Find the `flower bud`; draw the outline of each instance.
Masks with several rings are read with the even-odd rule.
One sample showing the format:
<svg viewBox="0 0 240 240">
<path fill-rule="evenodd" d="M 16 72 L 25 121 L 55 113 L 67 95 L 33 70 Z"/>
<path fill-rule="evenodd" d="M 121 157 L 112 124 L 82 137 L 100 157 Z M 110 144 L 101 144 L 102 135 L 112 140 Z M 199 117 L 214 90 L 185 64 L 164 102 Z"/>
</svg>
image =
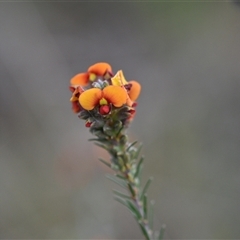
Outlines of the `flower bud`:
<svg viewBox="0 0 240 240">
<path fill-rule="evenodd" d="M 87 121 L 85 124 L 85 126 L 89 128 L 90 126 L 91 128 L 92 122 Z"/>
<path fill-rule="evenodd" d="M 100 105 L 99 112 L 101 115 L 105 115 L 109 113 L 110 111 L 110 106 L 108 105 L 102 105 L 101 107 Z"/>
</svg>

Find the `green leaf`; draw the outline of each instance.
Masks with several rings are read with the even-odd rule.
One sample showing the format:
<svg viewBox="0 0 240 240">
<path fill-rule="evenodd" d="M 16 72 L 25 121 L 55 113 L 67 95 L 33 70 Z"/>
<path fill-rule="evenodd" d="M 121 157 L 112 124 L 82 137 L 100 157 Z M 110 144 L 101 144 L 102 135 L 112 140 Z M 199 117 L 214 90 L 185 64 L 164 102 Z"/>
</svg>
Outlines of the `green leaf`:
<svg viewBox="0 0 240 240">
<path fill-rule="evenodd" d="M 166 225 L 164 223 L 161 227 L 158 238 L 158 240 L 163 240 L 164 234 L 166 229 Z"/>
<path fill-rule="evenodd" d="M 115 132 L 113 128 L 106 124 L 103 126 L 103 130 L 106 135 L 110 136 L 114 136 L 115 134 Z"/>
<path fill-rule="evenodd" d="M 110 168 L 111 168 L 111 164 L 103 159 L 99 158 L 98 160 Z"/>
<path fill-rule="evenodd" d="M 103 130 L 100 130 L 90 129 L 90 132 L 94 135 L 102 139 L 106 139 L 108 137 L 101 131 Z"/>
<path fill-rule="evenodd" d="M 127 112 L 124 112 L 120 114 L 119 113 L 118 118 L 119 120 L 123 120 L 126 119 L 131 116 L 131 114 Z"/>
<path fill-rule="evenodd" d="M 144 219 L 148 220 L 147 219 L 148 215 L 147 217 L 148 214 L 147 209 L 147 197 L 146 193 L 143 197 L 143 205 L 144 215 Z"/>
<path fill-rule="evenodd" d="M 113 162 L 111 165 L 111 169 L 113 169 L 115 171 L 119 171 L 119 166 Z"/>
<path fill-rule="evenodd" d="M 131 184 L 129 183 L 127 184 L 130 191 L 132 195 L 132 197 L 135 197 L 136 194 Z"/>
<path fill-rule="evenodd" d="M 130 210 L 128 205 L 126 201 L 121 198 L 120 198 L 116 196 L 115 195 L 114 199 L 125 206 Z"/>
<path fill-rule="evenodd" d="M 114 121 L 113 127 L 116 133 L 117 130 L 117 132 L 121 129 L 122 129 L 123 126 L 121 121 L 119 120 L 115 120 L 117 121 Z"/>
<path fill-rule="evenodd" d="M 139 169 L 138 177 L 139 181 L 139 185 L 140 183 L 141 174 L 143 169 L 143 164 L 142 164 Z"/>
<path fill-rule="evenodd" d="M 88 141 L 93 141 L 100 142 L 105 144 L 109 143 L 109 141 L 105 139 L 101 138 L 103 139 L 99 138 L 90 138 L 92 139 L 88 139 Z"/>
<path fill-rule="evenodd" d="M 114 165 L 119 166 L 119 163 L 118 158 L 114 157 L 113 158 L 112 156 L 111 161 Z M 111 153 L 111 152 L 110 151 L 110 153 Z"/>
<path fill-rule="evenodd" d="M 122 172 L 124 168 L 125 169 L 125 165 L 124 161 L 122 157 L 118 157 L 117 159 L 117 163 L 119 167 L 121 170 Z M 126 170 L 124 170 L 124 171 L 125 171 Z"/>
<path fill-rule="evenodd" d="M 108 147 L 106 145 L 99 143 L 95 142 L 94 144 L 97 146 L 102 148 L 108 151 Z"/>
<path fill-rule="evenodd" d="M 99 120 L 99 116 L 92 118 L 93 124 L 92 122 L 91 128 L 93 128 L 97 130 L 97 129 L 101 129 L 103 127 L 104 123 L 104 121 L 103 120 Z M 91 121 L 91 117 L 89 120 Z"/>
<path fill-rule="evenodd" d="M 153 209 L 154 211 L 154 206 L 155 202 L 153 201 L 154 200 L 150 201 L 150 204 L 148 220 L 150 229 L 153 229 L 153 221 L 154 213 Z"/>
<path fill-rule="evenodd" d="M 143 145 L 141 142 L 136 152 L 135 156 L 136 160 L 138 158 Z"/>
<path fill-rule="evenodd" d="M 122 107 L 122 108 L 117 110 L 116 114 L 116 118 L 121 120 L 122 119 L 123 119 L 124 114 L 128 113 L 128 112 L 130 108 L 127 106 L 126 106 Z"/>
<path fill-rule="evenodd" d="M 139 220 L 139 225 L 142 231 L 142 232 L 147 240 L 151 240 L 151 238 L 149 236 L 147 231 L 141 222 Z"/>
<path fill-rule="evenodd" d="M 122 180 L 121 180 L 118 178 L 112 175 L 106 175 L 106 177 L 120 186 L 124 188 L 128 187 L 127 186 L 126 182 L 125 182 Z"/>
<path fill-rule="evenodd" d="M 136 220 L 139 221 L 138 217 L 135 212 L 136 211 L 133 211 L 131 207 L 130 207 L 128 202 L 130 202 L 123 199 L 116 196 L 115 195 L 114 199 L 128 208 L 129 210 L 133 215 Z"/>
<path fill-rule="evenodd" d="M 121 144 L 119 145 L 123 145 L 121 146 L 125 145 L 128 139 L 126 135 L 121 135 L 119 143 Z M 115 135 L 118 136 L 120 134 L 122 129 L 120 129 L 118 133 Z"/>
<path fill-rule="evenodd" d="M 79 112 L 81 113 L 78 114 L 78 117 L 82 119 L 86 120 L 92 115 L 87 111 L 83 110 Z"/>
<path fill-rule="evenodd" d="M 149 186 L 153 179 L 152 177 L 150 178 L 149 178 L 143 189 L 141 194 L 140 199 L 143 200 L 143 197 L 147 191 Z"/>
<path fill-rule="evenodd" d="M 127 106 L 123 106 L 122 108 L 118 109 L 117 113 L 120 113 L 129 111 L 130 108 Z"/>
<path fill-rule="evenodd" d="M 126 177 L 122 176 L 118 174 L 116 174 L 116 178 L 117 177 L 125 181 L 126 181 Z"/>
<path fill-rule="evenodd" d="M 96 138 L 91 138 L 93 139 L 88 139 L 88 141 L 100 141 L 100 139 Z"/>
<path fill-rule="evenodd" d="M 141 221 L 142 217 L 141 214 L 138 209 L 131 201 L 127 200 L 126 201 L 129 206 L 129 207 L 135 215 L 139 221 L 140 219 Z"/>
<path fill-rule="evenodd" d="M 135 142 L 130 143 L 128 147 L 127 146 L 126 151 L 130 151 L 128 150 L 135 145 L 138 141 L 133 141 Z"/>
<path fill-rule="evenodd" d="M 137 178 L 139 175 L 140 171 L 142 167 L 142 162 L 143 164 L 144 157 L 142 156 L 139 161 L 137 165 L 135 175 L 134 173 L 134 178 Z"/>
<path fill-rule="evenodd" d="M 129 196 L 117 190 L 113 189 L 114 194 L 118 196 L 116 197 L 118 197 L 126 199 L 132 199 L 131 196 Z"/>
<path fill-rule="evenodd" d="M 90 116 L 88 119 L 89 122 L 92 122 L 91 127 L 92 128 L 98 129 L 97 128 L 99 127 L 96 127 L 96 120 L 97 120 L 94 116 Z"/>
</svg>

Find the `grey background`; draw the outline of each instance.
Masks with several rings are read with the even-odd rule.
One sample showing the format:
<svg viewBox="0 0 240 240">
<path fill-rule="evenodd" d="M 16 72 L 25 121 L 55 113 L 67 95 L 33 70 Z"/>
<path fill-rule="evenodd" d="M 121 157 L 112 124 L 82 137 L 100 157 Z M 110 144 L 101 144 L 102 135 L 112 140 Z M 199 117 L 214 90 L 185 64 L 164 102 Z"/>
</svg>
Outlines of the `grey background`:
<svg viewBox="0 0 240 240">
<path fill-rule="evenodd" d="M 144 143 L 143 153 L 146 158 L 143 178 L 144 182 L 150 176 L 154 176 L 154 181 L 149 191 L 149 197 L 155 199 L 155 228 L 159 229 L 160 224 L 167 223 L 166 239 L 235 239 L 240 237 L 240 187 L 240 158 L 240 109 L 239 79 L 240 73 L 240 7 L 237 3 L 165 2 L 33 2 L 0 2 L 0 193 L 0 238 L 9 239 L 72 239 L 142 239 L 140 230 L 128 210 L 113 200 L 111 189 L 116 186 L 103 176 L 109 171 L 96 160 L 99 156 L 107 158 L 107 154 L 87 141 L 91 136 L 83 123 L 72 113 L 69 99 L 71 94 L 68 89 L 69 79 L 77 73 L 85 71 L 91 64 L 100 61 L 110 62 L 115 72 L 122 68 L 127 79 L 136 79 L 142 84 L 142 92 L 138 102 L 137 115 L 128 132 L 131 140 L 137 139 Z"/>
</svg>

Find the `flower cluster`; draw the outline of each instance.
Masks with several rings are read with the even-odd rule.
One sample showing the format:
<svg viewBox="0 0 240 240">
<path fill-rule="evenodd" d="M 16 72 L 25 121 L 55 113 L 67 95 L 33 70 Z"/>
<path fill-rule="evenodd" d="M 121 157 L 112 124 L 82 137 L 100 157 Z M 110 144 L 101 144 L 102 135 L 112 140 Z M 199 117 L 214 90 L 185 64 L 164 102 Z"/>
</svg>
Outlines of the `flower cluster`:
<svg viewBox="0 0 240 240">
<path fill-rule="evenodd" d="M 114 75 L 112 71 L 112 67 L 107 63 L 103 62 L 99 62 L 89 67 L 87 71 L 76 75 L 70 80 L 70 90 L 72 95 L 70 100 L 72 104 L 72 109 L 74 113 L 78 113 L 79 118 L 86 120 L 86 127 L 90 127 L 95 130 L 94 133 L 102 127 L 108 125 L 112 127 L 117 124 L 119 127 L 126 127 L 129 122 L 133 119 L 135 112 L 136 102 L 141 90 L 141 85 L 135 80 L 127 81 L 124 76 L 122 70 L 120 70 Z"/>
</svg>

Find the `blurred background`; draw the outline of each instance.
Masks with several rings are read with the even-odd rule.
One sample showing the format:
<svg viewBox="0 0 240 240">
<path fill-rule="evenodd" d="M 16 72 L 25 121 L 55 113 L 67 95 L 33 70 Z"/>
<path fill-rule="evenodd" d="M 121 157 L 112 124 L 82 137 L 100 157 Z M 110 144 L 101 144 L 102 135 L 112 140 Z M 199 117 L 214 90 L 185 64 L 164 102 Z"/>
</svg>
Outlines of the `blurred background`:
<svg viewBox="0 0 240 240">
<path fill-rule="evenodd" d="M 107 154 L 87 141 L 91 136 L 84 124 L 71 110 L 69 84 L 69 79 L 76 74 L 87 70 L 88 66 L 100 61 L 109 62 L 115 71 L 123 69 L 126 79 L 137 79 L 142 84 L 142 92 L 138 101 L 137 114 L 128 132 L 131 140 L 138 140 L 144 144 L 142 152 L 146 158 L 143 176 L 143 182 L 151 175 L 155 178 L 149 190 L 149 197 L 155 200 L 155 229 L 159 229 L 164 222 L 167 226 L 166 239 L 236 239 L 240 237 L 240 173 L 240 93 L 240 5 L 233 2 L 226 3 L 206 2 L 77 2 L 1 2 L 0 4 L 0 200 L 0 238 L 11 239 L 143 239 L 140 230 L 128 210 L 114 200 L 111 189 L 116 186 L 104 177 L 109 171 L 97 161 L 98 157 L 108 158 Z"/>
</svg>

